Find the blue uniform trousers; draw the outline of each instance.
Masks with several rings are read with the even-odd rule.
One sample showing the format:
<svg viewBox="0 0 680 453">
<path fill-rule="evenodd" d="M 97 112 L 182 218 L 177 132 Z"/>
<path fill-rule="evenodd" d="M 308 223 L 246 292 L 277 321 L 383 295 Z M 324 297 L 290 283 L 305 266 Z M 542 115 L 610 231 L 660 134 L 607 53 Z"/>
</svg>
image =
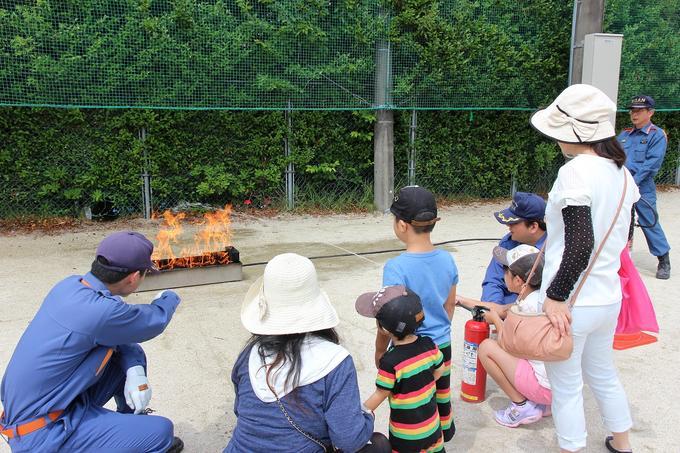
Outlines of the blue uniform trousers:
<svg viewBox="0 0 680 453">
<path fill-rule="evenodd" d="M 669 252 L 670 246 L 659 221 L 652 227 L 646 227 L 646 225 L 652 225 L 655 221 L 655 213 L 657 210 L 656 203 L 657 199 L 655 187 L 648 188 L 646 184 L 642 184 L 640 190 L 641 200 L 636 203 L 636 210 L 638 217 L 638 222 L 641 226 L 647 242 L 649 250 L 651 254 L 658 257 L 664 255 Z"/>
<path fill-rule="evenodd" d="M 13 452 L 60 452 L 64 451 L 93 452 L 128 452 L 133 453 L 152 452 L 165 453 L 172 443 L 174 433 L 172 421 L 164 417 L 149 415 L 134 415 L 125 402 L 123 391 L 126 377 L 125 373 L 119 361 L 119 355 L 115 353 L 98 380 L 67 409 L 62 417 L 42 429 L 23 437 L 13 439 L 10 443 Z M 112 411 L 103 407 L 112 397 L 116 400 L 118 411 Z M 109 348 L 100 348 L 93 355 L 103 355 Z"/>
</svg>

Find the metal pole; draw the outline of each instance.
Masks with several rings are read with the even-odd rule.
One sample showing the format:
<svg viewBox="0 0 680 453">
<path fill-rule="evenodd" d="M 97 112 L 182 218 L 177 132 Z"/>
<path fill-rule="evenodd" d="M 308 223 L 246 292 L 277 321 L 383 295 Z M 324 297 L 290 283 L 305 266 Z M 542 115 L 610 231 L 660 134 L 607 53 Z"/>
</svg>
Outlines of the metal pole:
<svg viewBox="0 0 680 453">
<path fill-rule="evenodd" d="M 583 59 L 583 49 L 585 36 L 594 33 L 601 33 L 603 30 L 604 6 L 605 0 L 575 0 L 575 8 L 578 8 L 574 10 L 575 20 L 572 24 L 573 33 L 570 56 L 570 61 L 569 84 L 582 83 Z"/>
<path fill-rule="evenodd" d="M 294 209 L 294 190 L 295 180 L 294 182 L 295 172 L 294 165 L 290 160 L 286 167 L 285 175 L 286 187 L 286 205 L 288 209 Z M 289 100 L 288 108 L 285 112 L 285 117 L 287 125 L 287 134 L 284 144 L 285 155 L 289 159 L 291 155 L 291 145 L 290 145 L 292 133 L 292 108 Z"/>
<path fill-rule="evenodd" d="M 142 176 L 143 182 L 143 192 L 144 218 L 147 219 L 151 219 L 152 211 L 152 200 L 151 177 L 149 173 L 149 160 L 147 148 L 144 143 L 146 139 L 146 130 L 143 126 L 139 132 L 139 139 L 142 143 L 144 168 Z"/>
<path fill-rule="evenodd" d="M 575 40 L 576 26 L 577 22 L 579 5 L 581 4 L 580 0 L 574 0 L 573 8 L 572 21 L 571 33 L 570 46 L 570 51 L 568 73 L 568 81 L 567 85 L 570 86 L 572 83 L 573 59 L 574 58 Z"/>
<path fill-rule="evenodd" d="M 410 148 L 409 152 L 408 169 L 408 185 L 415 185 L 416 155 L 415 139 L 416 139 L 417 116 L 417 112 L 414 108 L 412 111 L 410 128 L 409 133 L 409 140 Z"/>
<path fill-rule="evenodd" d="M 511 196 L 513 199 L 517 191 L 517 180 L 516 175 L 517 174 L 513 173 L 511 179 Z"/>
<path fill-rule="evenodd" d="M 386 39 L 389 22 L 389 12 L 383 9 L 379 12 L 384 21 L 384 38 L 378 40 L 376 48 L 376 63 L 374 105 L 377 109 L 374 130 L 374 204 L 376 209 L 381 212 L 386 212 L 391 204 L 394 194 L 394 127 L 393 112 L 391 108 L 392 75 L 390 42 Z"/>
<path fill-rule="evenodd" d="M 678 149 L 678 158 L 676 170 L 675 179 L 675 184 L 676 186 L 680 186 L 680 142 L 679 142 L 677 147 Z"/>
</svg>

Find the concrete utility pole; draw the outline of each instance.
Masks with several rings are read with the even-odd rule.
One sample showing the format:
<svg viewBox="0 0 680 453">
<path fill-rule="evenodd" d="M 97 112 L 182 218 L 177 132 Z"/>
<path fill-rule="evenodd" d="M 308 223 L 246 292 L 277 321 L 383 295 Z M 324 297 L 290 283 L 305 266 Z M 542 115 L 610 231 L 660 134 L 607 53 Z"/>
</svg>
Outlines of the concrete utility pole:
<svg viewBox="0 0 680 453">
<path fill-rule="evenodd" d="M 386 212 L 390 207 L 394 194 L 394 127 L 393 112 L 390 108 L 392 87 L 391 54 L 390 43 L 386 38 L 378 41 L 376 51 L 376 62 L 374 106 L 378 108 L 376 112 L 376 119 L 374 129 L 374 203 L 375 209 L 381 212 Z M 387 12 L 381 12 L 384 18 L 387 26 Z"/>
<path fill-rule="evenodd" d="M 603 23 L 605 0 L 574 0 L 574 4 L 572 24 L 571 50 L 569 64 L 569 74 L 568 85 L 582 83 L 583 51 L 585 35 L 595 33 L 601 33 L 603 30 Z"/>
</svg>

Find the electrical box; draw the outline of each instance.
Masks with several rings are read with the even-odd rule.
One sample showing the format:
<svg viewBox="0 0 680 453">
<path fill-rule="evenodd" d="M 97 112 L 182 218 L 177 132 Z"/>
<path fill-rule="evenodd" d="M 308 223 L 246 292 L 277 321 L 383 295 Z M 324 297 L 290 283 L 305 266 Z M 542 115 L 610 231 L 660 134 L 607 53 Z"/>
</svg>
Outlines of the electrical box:
<svg viewBox="0 0 680 453">
<path fill-rule="evenodd" d="M 622 50 L 623 34 L 618 34 L 593 33 L 585 35 L 584 43 L 583 56 L 582 83 L 592 85 L 603 91 L 613 102 L 617 103 L 621 56 Z M 614 125 L 614 118 L 612 122 Z"/>
</svg>

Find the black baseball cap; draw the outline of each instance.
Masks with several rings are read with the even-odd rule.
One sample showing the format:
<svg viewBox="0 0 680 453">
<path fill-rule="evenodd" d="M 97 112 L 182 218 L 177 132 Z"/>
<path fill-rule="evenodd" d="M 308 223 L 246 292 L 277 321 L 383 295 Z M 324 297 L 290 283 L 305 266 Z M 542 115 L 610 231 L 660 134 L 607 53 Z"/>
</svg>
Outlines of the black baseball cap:
<svg viewBox="0 0 680 453">
<path fill-rule="evenodd" d="M 399 219 L 414 226 L 425 226 L 432 225 L 441 220 L 437 215 L 437 209 L 435 197 L 429 190 L 419 186 L 415 185 L 402 188 L 394 198 L 394 200 L 389 211 Z"/>
<path fill-rule="evenodd" d="M 414 333 L 424 320 L 423 308 L 419 296 L 407 287 L 400 285 L 384 287 L 378 291 L 365 293 L 358 297 L 355 303 L 355 307 L 358 313 L 364 316 L 377 319 L 382 327 L 397 337 L 402 337 Z"/>
<path fill-rule="evenodd" d="M 640 95 L 632 98 L 630 103 L 627 108 L 630 109 L 655 109 L 655 100 L 650 96 L 644 95 Z"/>
</svg>

